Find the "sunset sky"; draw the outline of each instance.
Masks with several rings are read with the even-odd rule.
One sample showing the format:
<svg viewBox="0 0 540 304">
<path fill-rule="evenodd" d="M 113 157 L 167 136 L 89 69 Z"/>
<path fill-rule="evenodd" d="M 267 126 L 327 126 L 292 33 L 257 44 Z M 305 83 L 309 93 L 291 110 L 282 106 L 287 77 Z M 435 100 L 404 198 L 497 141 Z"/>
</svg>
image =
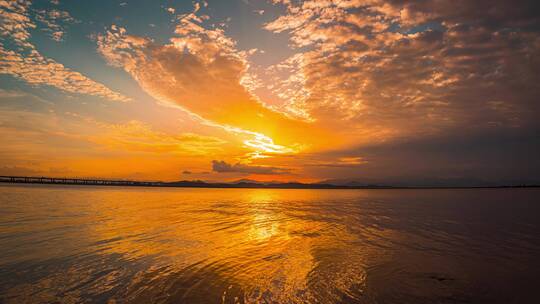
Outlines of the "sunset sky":
<svg viewBox="0 0 540 304">
<path fill-rule="evenodd" d="M 283 0 L 131 1 L 0 0 L 0 175 L 99 177 L 145 180 L 189 180 L 230 181 L 242 179 L 313 182 L 325 180 L 354 180 L 372 183 L 416 183 L 448 181 L 529 182 L 540 181 L 540 1 L 464 0 L 328 0 L 306 1 Z"/>
</svg>

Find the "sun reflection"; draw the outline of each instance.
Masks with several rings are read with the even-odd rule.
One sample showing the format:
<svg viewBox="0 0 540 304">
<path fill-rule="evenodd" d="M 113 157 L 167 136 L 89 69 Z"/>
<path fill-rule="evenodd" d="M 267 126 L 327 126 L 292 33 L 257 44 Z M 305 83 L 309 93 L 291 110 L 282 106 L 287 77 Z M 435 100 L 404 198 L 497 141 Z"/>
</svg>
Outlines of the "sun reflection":
<svg viewBox="0 0 540 304">
<path fill-rule="evenodd" d="M 280 224 L 276 215 L 271 209 L 271 194 L 266 191 L 257 191 L 251 193 L 249 198 L 250 204 L 250 211 L 252 215 L 252 223 L 248 235 L 248 239 L 252 240 L 263 241 L 277 234 L 279 231 Z"/>
<path fill-rule="evenodd" d="M 276 302 L 282 303 L 310 302 L 321 295 L 309 283 L 314 279 L 323 282 L 330 279 L 341 291 L 347 291 L 354 284 L 361 284 L 365 279 L 360 258 L 365 252 L 349 252 L 347 242 L 354 240 L 345 227 L 333 220 L 330 210 L 313 215 L 311 206 L 305 204 L 319 197 L 317 192 L 296 190 L 243 189 L 211 190 L 183 189 L 167 194 L 165 204 L 163 192 L 138 192 L 136 196 L 123 192 L 108 192 L 106 196 L 96 198 L 100 203 L 93 205 L 97 225 L 93 225 L 89 235 L 103 255 L 119 255 L 130 261 L 151 258 L 159 265 L 169 265 L 168 273 L 187 277 L 191 273 L 212 279 L 215 285 L 224 285 L 220 292 L 228 291 L 224 296 L 228 298 L 240 297 L 246 303 Z M 326 259 L 329 252 L 334 256 L 340 256 L 342 260 Z M 233 285 L 234 292 L 229 289 Z"/>
</svg>

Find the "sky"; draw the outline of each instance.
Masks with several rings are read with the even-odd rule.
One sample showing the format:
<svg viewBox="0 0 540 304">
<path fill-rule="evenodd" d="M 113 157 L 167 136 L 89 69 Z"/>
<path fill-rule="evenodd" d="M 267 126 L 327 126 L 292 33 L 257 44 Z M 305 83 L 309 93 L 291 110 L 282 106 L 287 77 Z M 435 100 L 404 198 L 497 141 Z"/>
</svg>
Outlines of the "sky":
<svg viewBox="0 0 540 304">
<path fill-rule="evenodd" d="M 527 183 L 540 181 L 540 5 L 538 1 L 466 0 L 337 0 L 297 1 L 293 0 L 135 1 L 0 0 L 0 175 L 87 177 L 172 181 L 179 180 L 231 181 L 240 180 L 316 182 L 320 181 L 404 184 L 424 184 Z"/>
</svg>

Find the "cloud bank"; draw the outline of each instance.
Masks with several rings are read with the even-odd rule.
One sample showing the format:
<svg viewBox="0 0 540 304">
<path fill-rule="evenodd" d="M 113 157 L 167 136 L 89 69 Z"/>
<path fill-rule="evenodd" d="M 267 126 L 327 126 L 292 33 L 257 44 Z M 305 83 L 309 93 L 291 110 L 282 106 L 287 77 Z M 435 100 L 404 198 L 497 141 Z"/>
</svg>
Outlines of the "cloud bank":
<svg viewBox="0 0 540 304">
<path fill-rule="evenodd" d="M 285 106 L 295 113 L 335 126 L 349 126 L 351 136 L 360 135 L 357 140 L 367 137 L 369 142 L 406 136 L 413 137 L 498 127 L 511 128 L 535 124 L 539 108 L 538 104 L 540 57 L 540 22 L 537 1 L 386 1 L 382 0 L 364 1 L 345 0 L 325 1 L 276 1 L 272 1 L 285 7 L 286 14 L 266 24 L 265 29 L 277 33 L 289 33 L 292 46 L 299 51 L 286 60 L 269 68 L 267 73 L 274 73 L 276 85 L 270 86 L 275 94 L 283 97 Z"/>
</svg>

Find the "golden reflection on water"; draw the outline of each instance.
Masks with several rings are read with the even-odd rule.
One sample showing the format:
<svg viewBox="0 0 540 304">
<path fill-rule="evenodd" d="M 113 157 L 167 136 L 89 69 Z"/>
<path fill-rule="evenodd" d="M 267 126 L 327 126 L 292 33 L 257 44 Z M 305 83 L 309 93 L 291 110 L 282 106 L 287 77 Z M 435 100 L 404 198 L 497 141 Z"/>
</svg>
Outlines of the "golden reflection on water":
<svg viewBox="0 0 540 304">
<path fill-rule="evenodd" d="M 120 199 L 125 194 L 117 192 L 105 192 L 99 203 L 93 206 L 97 224 L 89 232 L 89 238 L 95 243 L 103 242 L 102 254 L 121 254 L 125 259 L 134 260 L 153 255 L 159 263 L 173 265 L 173 271 L 181 272 L 188 267 L 191 272 L 197 272 L 218 277 L 229 285 L 223 292 L 222 301 L 229 301 L 227 291 L 230 286 L 238 286 L 242 290 L 244 302 L 255 303 L 270 300 L 282 303 L 315 300 L 310 284 L 310 275 L 332 275 L 324 279 L 337 289 L 345 290 L 363 283 L 364 271 L 358 267 L 361 263 L 357 252 L 353 265 L 340 265 L 345 269 L 337 269 L 326 274 L 316 274 L 319 261 L 313 255 L 317 249 L 339 251 L 344 250 L 344 241 L 352 239 L 343 225 L 336 223 L 330 224 L 310 218 L 304 204 L 314 197 L 312 191 L 238 190 L 228 190 L 226 197 L 221 190 L 192 191 L 187 189 L 179 195 L 175 193 L 167 198 L 151 193 L 129 197 L 129 201 Z"/>
<path fill-rule="evenodd" d="M 250 228 L 247 237 L 250 241 L 264 241 L 277 234 L 278 233 L 279 223 L 275 214 L 270 211 L 264 211 L 265 209 L 269 209 L 269 205 L 272 197 L 268 191 L 259 191 L 250 193 L 249 194 L 248 198 L 251 221 Z"/>
<path fill-rule="evenodd" d="M 363 285 L 365 277 L 363 266 L 366 251 L 350 244 L 355 238 L 348 230 L 341 216 L 324 204 L 317 205 L 322 198 L 345 201 L 350 194 L 342 193 L 337 196 L 311 190 L 217 189 L 170 189 L 74 188 L 67 189 L 42 187 L 25 194 L 28 200 L 26 208 L 31 208 L 31 218 L 13 234 L 26 230 L 32 238 L 49 240 L 33 244 L 31 239 L 26 240 L 25 255 L 7 252 L 12 264 L 55 260 L 59 261 L 50 275 L 40 276 L 35 283 L 15 286 L 8 293 L 15 302 L 32 299 L 37 296 L 33 291 L 40 285 L 38 296 L 43 299 L 67 299 L 69 295 L 75 303 L 91 294 L 111 293 L 109 300 L 143 303 L 164 294 L 169 296 L 168 302 L 274 303 L 316 302 L 338 299 Z M 77 287 L 75 282 L 101 280 L 103 284 L 93 283 Z M 55 290 L 54 286 L 65 286 L 66 290 Z M 11 206 L 23 210 L 25 206 Z"/>
<path fill-rule="evenodd" d="M 506 225 L 512 229 L 494 229 L 489 218 L 477 226 L 491 232 L 472 239 L 468 224 L 478 220 L 478 213 L 467 213 L 481 194 L 489 211 L 499 198 L 500 206 L 507 206 L 504 192 L 453 191 L 359 190 L 181 189 L 32 186 L 0 186 L 0 303 L 382 303 L 426 303 L 447 302 L 473 284 L 468 278 L 483 278 L 494 267 L 484 259 L 502 247 L 507 248 L 497 264 L 514 271 L 523 265 L 533 265 L 537 260 L 524 260 L 522 252 L 535 252 L 533 239 L 537 236 L 535 212 L 517 214 L 527 225 Z M 529 210 L 538 193 L 521 194 L 519 201 L 516 193 L 511 193 L 514 211 L 520 202 Z M 512 220 L 515 212 L 504 212 L 499 215 Z M 500 282 L 507 282 L 511 276 L 500 275 Z M 515 259 L 507 259 L 516 247 Z M 469 243 L 482 252 L 471 251 Z"/>
</svg>

